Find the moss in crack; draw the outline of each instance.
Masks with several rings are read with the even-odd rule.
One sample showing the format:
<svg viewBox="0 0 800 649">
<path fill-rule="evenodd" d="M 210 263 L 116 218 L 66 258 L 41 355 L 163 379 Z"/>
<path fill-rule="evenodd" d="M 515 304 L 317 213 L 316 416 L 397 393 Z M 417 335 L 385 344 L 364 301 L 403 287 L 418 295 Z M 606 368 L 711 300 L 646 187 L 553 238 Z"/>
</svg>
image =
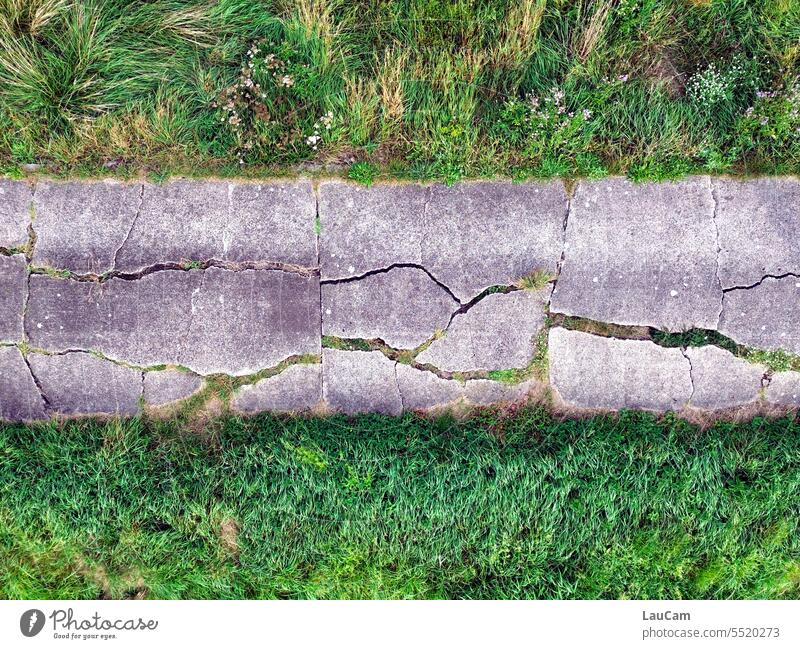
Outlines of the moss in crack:
<svg viewBox="0 0 800 649">
<path fill-rule="evenodd" d="M 75 277 L 75 274 L 68 270 L 58 269 L 47 267 L 29 266 L 29 273 L 37 275 L 45 275 L 49 277 L 64 279 L 69 279 Z"/>
<path fill-rule="evenodd" d="M 375 347 L 369 341 L 362 339 L 347 339 L 334 336 L 322 336 L 322 347 L 332 349 L 347 351 L 376 351 Z"/>
<path fill-rule="evenodd" d="M 549 283 L 555 281 L 555 276 L 547 270 L 537 269 L 532 272 L 522 277 L 515 282 L 514 285 L 521 290 L 530 290 L 534 291 L 543 289 Z"/>
<path fill-rule="evenodd" d="M 551 321 L 549 326 L 560 326 L 570 330 L 579 331 L 605 337 L 611 337 L 621 339 L 646 340 L 650 339 L 650 329 L 647 327 L 620 325 L 593 320 L 586 318 L 551 313 L 549 316 Z"/>
</svg>

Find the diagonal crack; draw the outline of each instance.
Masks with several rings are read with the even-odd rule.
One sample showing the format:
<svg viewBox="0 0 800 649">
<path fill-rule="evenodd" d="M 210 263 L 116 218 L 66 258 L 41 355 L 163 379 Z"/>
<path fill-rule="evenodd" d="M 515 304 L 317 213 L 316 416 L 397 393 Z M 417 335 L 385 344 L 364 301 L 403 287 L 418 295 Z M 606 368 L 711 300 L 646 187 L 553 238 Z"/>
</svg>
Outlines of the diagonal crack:
<svg viewBox="0 0 800 649">
<path fill-rule="evenodd" d="M 22 354 L 23 359 L 28 369 L 32 379 L 38 390 L 44 406 L 45 411 L 48 411 L 50 408 L 50 402 L 38 378 L 35 374 L 26 355 Z"/>
<path fill-rule="evenodd" d="M 375 275 L 387 273 L 394 269 L 403 268 L 411 268 L 420 270 L 427 274 L 430 279 L 440 287 L 447 292 L 450 297 L 458 304 L 463 304 L 448 286 L 438 279 L 428 270 L 420 264 L 412 263 L 395 263 L 387 267 L 368 271 L 360 275 L 343 278 L 322 280 L 320 285 L 334 285 L 360 281 Z"/>
<path fill-rule="evenodd" d="M 139 202 L 133 219 L 125 237 L 120 245 L 116 250 L 113 257 L 112 272 L 116 270 L 119 255 L 122 249 L 127 243 L 139 218 L 143 203 L 143 198 L 146 185 L 142 184 L 140 189 L 139 198 Z"/>
<path fill-rule="evenodd" d="M 693 399 L 695 391 L 695 386 L 693 372 L 693 367 L 691 359 L 689 356 L 685 347 L 680 348 L 681 353 L 687 361 L 689 366 L 689 375 L 691 386 L 691 391 L 689 399 L 685 405 L 690 405 Z"/>
</svg>

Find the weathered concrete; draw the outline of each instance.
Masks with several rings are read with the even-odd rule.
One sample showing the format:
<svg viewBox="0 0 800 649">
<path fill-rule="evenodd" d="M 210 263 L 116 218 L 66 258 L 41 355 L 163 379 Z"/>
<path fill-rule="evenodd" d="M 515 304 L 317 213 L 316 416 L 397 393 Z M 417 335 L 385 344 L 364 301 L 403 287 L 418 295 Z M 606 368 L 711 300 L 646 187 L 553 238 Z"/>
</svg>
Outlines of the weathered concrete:
<svg viewBox="0 0 800 649">
<path fill-rule="evenodd" d="M 389 346 L 402 349 L 414 349 L 430 338 L 436 331 L 447 327 L 452 314 L 460 305 L 422 270 L 415 268 L 395 268 L 386 272 L 381 272 L 357 281 L 322 285 L 322 310 L 323 334 L 342 338 L 381 339 Z"/>
<path fill-rule="evenodd" d="M 800 181 L 796 178 L 760 178 L 743 181 L 725 178 L 712 180 L 717 202 L 716 221 L 719 233 L 720 261 L 719 273 L 723 288 L 752 286 L 768 275 L 779 276 L 788 273 L 800 274 Z"/>
<path fill-rule="evenodd" d="M 773 375 L 765 392 L 765 400 L 771 404 L 790 407 L 800 407 L 800 372 L 781 372 Z"/>
<path fill-rule="evenodd" d="M 396 416 L 402 412 L 403 406 L 395 372 L 396 363 L 379 352 L 344 351 L 325 348 L 322 354 L 323 376 L 323 391 L 325 402 L 334 411 L 351 415 L 359 413 L 372 412 Z"/>
<path fill-rule="evenodd" d="M 32 193 L 31 187 L 27 183 L 8 180 L 0 178 L 0 248 L 11 249 L 24 246 L 28 240 L 28 229 L 31 219 Z"/>
<path fill-rule="evenodd" d="M 111 180 L 99 182 L 55 182 L 43 181 L 38 184 L 34 195 L 36 244 L 32 261 L 33 265 L 67 270 L 80 274 L 88 273 L 103 274 L 113 270 L 115 254 L 125 239 L 132 226 L 138 210 L 143 189 L 141 183 L 123 183 Z"/>
<path fill-rule="evenodd" d="M 417 357 L 418 362 L 432 365 L 441 370 L 449 371 L 496 370 L 527 367 L 535 353 L 535 338 L 540 333 L 545 320 L 545 308 L 550 292 L 550 287 L 539 291 L 516 291 L 505 294 L 498 293 L 487 296 L 464 313 L 455 316 L 445 336 L 436 340 Z"/>
<path fill-rule="evenodd" d="M 319 209 L 321 221 L 320 254 L 322 280 L 356 277 L 397 264 L 413 264 L 423 267 L 450 289 L 460 301 L 467 301 L 488 287 L 509 284 L 537 269 L 555 271 L 561 253 L 562 227 L 568 200 L 562 183 L 466 183 L 450 188 L 439 186 L 398 185 L 369 188 L 333 181 L 321 184 Z"/>
<path fill-rule="evenodd" d="M 31 421 L 46 418 L 43 399 L 24 360 L 22 355 L 16 347 L 0 347 L 0 419 L 12 421 Z"/>
<path fill-rule="evenodd" d="M 678 348 L 666 349 L 647 341 L 612 339 L 557 327 L 549 331 L 550 374 L 551 384 L 567 405 L 587 409 L 619 409 L 678 410 L 685 406 L 692 394 L 689 362 Z"/>
<path fill-rule="evenodd" d="M 269 262 L 289 264 L 308 268 L 317 266 L 315 221 L 316 205 L 310 180 L 262 183 L 237 183 L 216 181 L 196 182 L 179 180 L 159 185 L 145 185 L 140 212 L 128 239 L 118 253 L 117 270 L 127 272 L 135 272 L 152 265 L 167 262 L 218 260 L 232 262 Z"/>
<path fill-rule="evenodd" d="M 466 381 L 464 391 L 468 404 L 479 406 L 485 406 L 503 403 L 514 403 L 524 401 L 536 385 L 536 381 L 527 381 L 517 384 L 512 384 L 482 379 Z"/>
<path fill-rule="evenodd" d="M 241 387 L 233 397 L 232 407 L 235 411 L 247 414 L 269 411 L 285 413 L 309 411 L 318 407 L 322 400 L 322 364 L 296 364 L 288 367 L 276 375 L 261 380 L 254 384 Z"/>
<path fill-rule="evenodd" d="M 153 407 L 159 407 L 176 403 L 189 398 L 202 390 L 205 384 L 204 380 L 194 373 L 171 369 L 160 371 L 144 372 L 144 400 L 147 405 Z"/>
<path fill-rule="evenodd" d="M 27 270 L 25 258 L 21 255 L 15 255 L 11 257 L 0 256 L 0 342 L 21 342 L 23 338 L 23 315 L 27 285 Z"/>
<path fill-rule="evenodd" d="M 719 331 L 739 343 L 753 347 L 771 350 L 782 349 L 800 355 L 800 309 L 800 277 L 789 276 L 781 279 L 766 278 L 756 287 L 749 289 L 731 290 L 724 295 L 724 306 L 719 325 Z"/>
<path fill-rule="evenodd" d="M 402 400 L 403 410 L 426 410 L 451 406 L 464 397 L 464 387 L 459 381 L 443 379 L 430 372 L 417 369 L 401 363 L 396 364 L 396 377 Z"/>
<path fill-rule="evenodd" d="M 321 351 L 318 278 L 277 271 L 233 271 L 211 268 L 204 271 L 163 271 L 147 275 L 136 281 L 112 279 L 102 285 L 43 276 L 33 276 L 25 326 L 32 345 L 52 351 L 92 350 L 114 359 L 142 366 L 165 364 L 181 365 L 201 374 L 247 375 L 275 365 L 291 355 L 317 354 Z"/>
<path fill-rule="evenodd" d="M 756 402 L 762 385 L 762 380 L 767 371 L 766 367 L 737 358 L 729 352 L 714 346 L 690 347 L 684 352 L 690 362 L 693 390 L 691 405 L 698 408 L 712 410 L 741 406 Z"/>
<path fill-rule="evenodd" d="M 717 277 L 717 250 L 714 207 L 709 178 L 700 177 L 672 183 L 634 183 L 622 178 L 580 182 L 572 200 L 566 235 L 564 264 L 552 297 L 551 311 L 617 324 L 651 326 L 672 331 L 680 331 L 695 328 L 715 329 L 717 325 L 723 295 Z"/>
<path fill-rule="evenodd" d="M 79 352 L 51 356 L 32 353 L 28 358 L 32 371 L 38 382 L 47 401 L 49 411 L 54 414 L 65 415 L 85 415 L 98 414 L 124 416 L 131 416 L 138 413 L 143 386 L 142 372 L 121 366 L 86 353 Z"/>
</svg>

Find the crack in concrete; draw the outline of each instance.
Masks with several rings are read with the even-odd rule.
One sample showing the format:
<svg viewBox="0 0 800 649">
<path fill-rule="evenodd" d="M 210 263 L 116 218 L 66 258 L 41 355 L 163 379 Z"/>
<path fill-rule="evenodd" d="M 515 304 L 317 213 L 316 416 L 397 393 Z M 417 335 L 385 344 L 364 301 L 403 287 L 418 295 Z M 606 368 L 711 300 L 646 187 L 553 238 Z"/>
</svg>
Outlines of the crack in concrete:
<svg viewBox="0 0 800 649">
<path fill-rule="evenodd" d="M 791 277 L 800 279 L 800 274 L 793 272 L 789 272 L 781 274 L 766 274 L 758 281 L 750 285 L 740 286 L 734 286 L 722 289 L 724 295 L 730 292 L 753 289 L 759 287 L 765 280 L 770 279 L 780 280 Z"/>
<path fill-rule="evenodd" d="M 398 268 L 411 268 L 423 271 L 431 280 L 448 293 L 449 296 L 457 303 L 461 305 L 462 303 L 448 286 L 438 279 L 421 264 L 411 263 L 395 263 L 387 267 L 368 271 L 360 275 L 336 279 L 321 280 L 320 285 L 335 285 L 360 281 L 375 275 L 387 273 Z"/>
<path fill-rule="evenodd" d="M 689 398 L 685 404 L 684 403 L 684 407 L 691 405 L 694 395 L 696 387 L 695 385 L 693 373 L 693 365 L 685 347 L 680 348 L 681 353 L 688 363 L 689 367 L 689 376 L 691 387 L 691 392 Z"/>
<path fill-rule="evenodd" d="M 39 393 L 40 397 L 42 401 L 43 409 L 46 413 L 50 412 L 51 406 L 50 402 L 38 378 L 35 374 L 28 360 L 27 355 L 20 352 L 24 362 Z"/>
<path fill-rule="evenodd" d="M 313 277 L 319 274 L 318 269 L 298 266 L 292 264 L 276 262 L 231 262 L 212 258 L 207 260 L 200 261 L 166 262 L 149 266 L 141 270 L 134 272 L 113 271 L 99 275 L 93 273 L 79 274 L 68 271 L 46 267 L 30 266 L 30 274 L 57 276 L 79 282 L 85 282 L 101 284 L 113 279 L 119 279 L 125 281 L 137 281 L 148 275 L 166 271 L 180 271 L 187 272 L 195 270 L 205 271 L 211 268 L 217 268 L 232 272 L 257 271 L 277 271 L 295 274 L 305 277 Z"/>
<path fill-rule="evenodd" d="M 546 304 L 546 308 L 548 308 L 552 299 L 552 295 L 557 291 L 557 284 L 566 258 L 567 238 L 567 231 L 573 197 L 577 192 L 581 181 L 577 181 L 571 191 L 567 191 L 567 203 L 564 218 L 562 224 L 562 239 L 561 254 L 559 260 L 556 265 L 556 271 L 555 276 L 552 281 L 552 290 Z"/>
<path fill-rule="evenodd" d="M 138 221 L 143 203 L 143 198 L 145 189 L 145 185 L 143 182 L 140 187 L 138 207 L 131 222 L 131 224 L 122 242 L 113 255 L 112 268 L 112 272 L 116 271 L 117 261 L 118 263 L 118 257 L 123 248 L 127 243 Z"/>
<path fill-rule="evenodd" d="M 715 231 L 716 257 L 715 275 L 718 286 L 721 292 L 720 299 L 720 307 L 717 315 L 715 329 L 719 328 L 724 307 L 724 290 L 722 285 L 720 273 L 721 263 L 721 250 L 719 226 L 717 221 L 718 207 L 719 204 L 716 187 L 712 177 L 708 177 L 710 195 L 713 201 L 712 222 Z"/>
</svg>

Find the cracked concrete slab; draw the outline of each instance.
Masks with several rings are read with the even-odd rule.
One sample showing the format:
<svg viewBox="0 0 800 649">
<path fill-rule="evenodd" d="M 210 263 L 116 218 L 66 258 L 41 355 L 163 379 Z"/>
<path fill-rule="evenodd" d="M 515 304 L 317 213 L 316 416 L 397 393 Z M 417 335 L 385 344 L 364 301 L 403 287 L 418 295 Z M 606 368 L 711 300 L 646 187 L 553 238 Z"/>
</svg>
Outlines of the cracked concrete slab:
<svg viewBox="0 0 800 649">
<path fill-rule="evenodd" d="M 567 405 L 587 409 L 641 409 L 661 411 L 682 409 L 693 395 L 689 362 L 678 348 L 662 348 L 649 341 L 613 339 L 557 327 L 549 331 L 549 357 L 551 385 Z"/>
<path fill-rule="evenodd" d="M 40 420 L 46 418 L 43 398 L 20 351 L 15 346 L 0 347 L 0 419 L 15 422 Z"/>
<path fill-rule="evenodd" d="M 355 281 L 322 285 L 322 312 L 323 334 L 343 338 L 380 339 L 395 349 L 414 349 L 426 341 L 437 331 L 446 328 L 453 312 L 460 306 L 449 293 L 430 278 L 427 273 L 417 268 L 396 268 Z"/>
<path fill-rule="evenodd" d="M 61 415 L 98 415 L 133 416 L 139 412 L 139 405 L 143 387 L 141 371 L 120 366 L 87 353 L 77 352 L 60 355 L 31 354 L 28 358 L 32 371 L 46 398 L 49 412 Z"/>
<path fill-rule="evenodd" d="M 147 267 L 166 262 L 217 260 L 240 263 L 273 262 L 308 268 L 317 266 L 316 237 L 316 202 L 310 180 L 279 181 L 263 183 L 177 180 L 160 185 L 146 185 L 137 219 L 117 257 L 117 270 L 123 272 L 137 272 Z"/>
<path fill-rule="evenodd" d="M 101 284 L 38 275 L 32 277 L 25 328 L 32 346 L 54 351 L 91 350 L 117 360 L 145 367 L 164 364 L 181 365 L 201 374 L 247 375 L 277 364 L 289 356 L 321 353 L 318 278 L 277 271 L 233 271 L 211 268 L 204 271 L 162 271 L 147 275 L 138 280 L 113 279 Z"/>
<path fill-rule="evenodd" d="M 623 178 L 611 178 L 600 181 L 580 181 L 572 200 L 567 227 L 564 260 L 551 303 L 551 311 L 620 325 L 649 326 L 671 331 L 681 331 L 693 328 L 716 329 L 723 295 L 717 278 L 717 245 L 713 198 L 708 177 L 696 177 L 672 183 L 633 183 Z"/>
<path fill-rule="evenodd" d="M 288 367 L 276 375 L 262 379 L 254 384 L 243 386 L 237 390 L 232 399 L 232 407 L 234 411 L 246 414 L 254 414 L 269 411 L 283 413 L 305 412 L 313 410 L 322 403 L 322 364 L 295 364 Z"/>
<path fill-rule="evenodd" d="M 539 291 L 516 291 L 504 294 L 500 293 L 488 295 L 465 312 L 455 316 L 444 337 L 436 340 L 415 359 L 420 363 L 428 364 L 445 371 L 499 370 L 528 367 L 535 353 L 535 339 L 541 331 L 546 317 L 545 309 L 551 290 L 549 286 Z"/>
<path fill-rule="evenodd" d="M 506 182 L 463 183 L 453 187 L 403 184 L 366 188 L 332 180 L 320 186 L 320 261 L 323 280 L 357 277 L 398 264 L 411 264 L 423 267 L 464 303 L 492 285 L 507 285 L 536 270 L 555 272 L 561 254 L 563 222 L 568 199 L 561 182 L 513 184 Z"/>
<path fill-rule="evenodd" d="M 765 400 L 771 404 L 790 407 L 800 407 L 800 372 L 794 372 L 790 371 L 777 373 L 772 376 L 769 384 L 765 392 Z"/>
<path fill-rule="evenodd" d="M 21 342 L 23 338 L 23 316 L 28 277 L 27 272 L 27 265 L 23 255 L 15 255 L 10 257 L 0 256 L 0 342 Z"/>
<path fill-rule="evenodd" d="M 34 266 L 64 269 L 80 274 L 92 273 L 99 275 L 113 270 L 115 252 L 120 247 L 132 225 L 140 203 L 142 188 L 140 183 L 126 183 L 110 180 L 95 182 L 61 182 L 41 181 L 37 186 L 34 198 L 36 243 L 32 260 Z"/>
<path fill-rule="evenodd" d="M 420 370 L 405 364 L 397 363 L 396 368 L 397 383 L 401 395 L 402 405 L 405 410 L 427 410 L 451 406 L 464 397 L 464 386 L 457 381 L 440 378 L 431 372 Z"/>
<path fill-rule="evenodd" d="M 790 272 L 800 275 L 800 179 L 784 177 L 780 178 L 760 178 L 741 180 L 721 178 L 712 180 L 717 203 L 716 220 L 719 232 L 720 256 L 720 277 L 723 288 L 754 286 L 767 275 L 780 276 Z"/>
<path fill-rule="evenodd" d="M 736 289 L 725 293 L 722 313 L 718 330 L 738 343 L 757 348 L 771 350 L 781 349 L 800 355 L 800 319 L 798 315 L 798 304 L 800 304 L 800 277 L 789 276 L 781 279 L 766 278 L 758 286 L 748 289 Z"/>
<path fill-rule="evenodd" d="M 691 363 L 691 378 L 694 391 L 691 400 L 691 405 L 698 408 L 712 410 L 741 406 L 753 403 L 758 400 L 763 378 L 767 371 L 766 367 L 742 360 L 727 351 L 712 345 L 700 347 L 688 347 L 684 353 Z"/>
<path fill-rule="evenodd" d="M 154 407 L 159 407 L 176 403 L 192 397 L 204 388 L 205 384 L 203 378 L 193 373 L 172 369 L 144 372 L 144 388 L 143 395 L 146 405 Z"/>
<path fill-rule="evenodd" d="M 32 189 L 26 182 L 4 179 L 0 178 L 0 248 L 12 249 L 24 246 L 28 241 L 28 227 L 31 221 Z"/>
<path fill-rule="evenodd" d="M 526 400 L 537 384 L 534 380 L 530 380 L 515 384 L 483 379 L 468 380 L 464 387 L 464 392 L 467 402 L 472 405 L 481 406 L 497 405 L 503 403 L 517 403 Z"/>
<path fill-rule="evenodd" d="M 403 407 L 395 371 L 396 363 L 379 352 L 344 351 L 325 348 L 322 353 L 323 385 L 323 395 L 326 403 L 333 411 L 350 415 L 369 412 L 390 415 L 399 415 L 402 411 Z"/>
</svg>

